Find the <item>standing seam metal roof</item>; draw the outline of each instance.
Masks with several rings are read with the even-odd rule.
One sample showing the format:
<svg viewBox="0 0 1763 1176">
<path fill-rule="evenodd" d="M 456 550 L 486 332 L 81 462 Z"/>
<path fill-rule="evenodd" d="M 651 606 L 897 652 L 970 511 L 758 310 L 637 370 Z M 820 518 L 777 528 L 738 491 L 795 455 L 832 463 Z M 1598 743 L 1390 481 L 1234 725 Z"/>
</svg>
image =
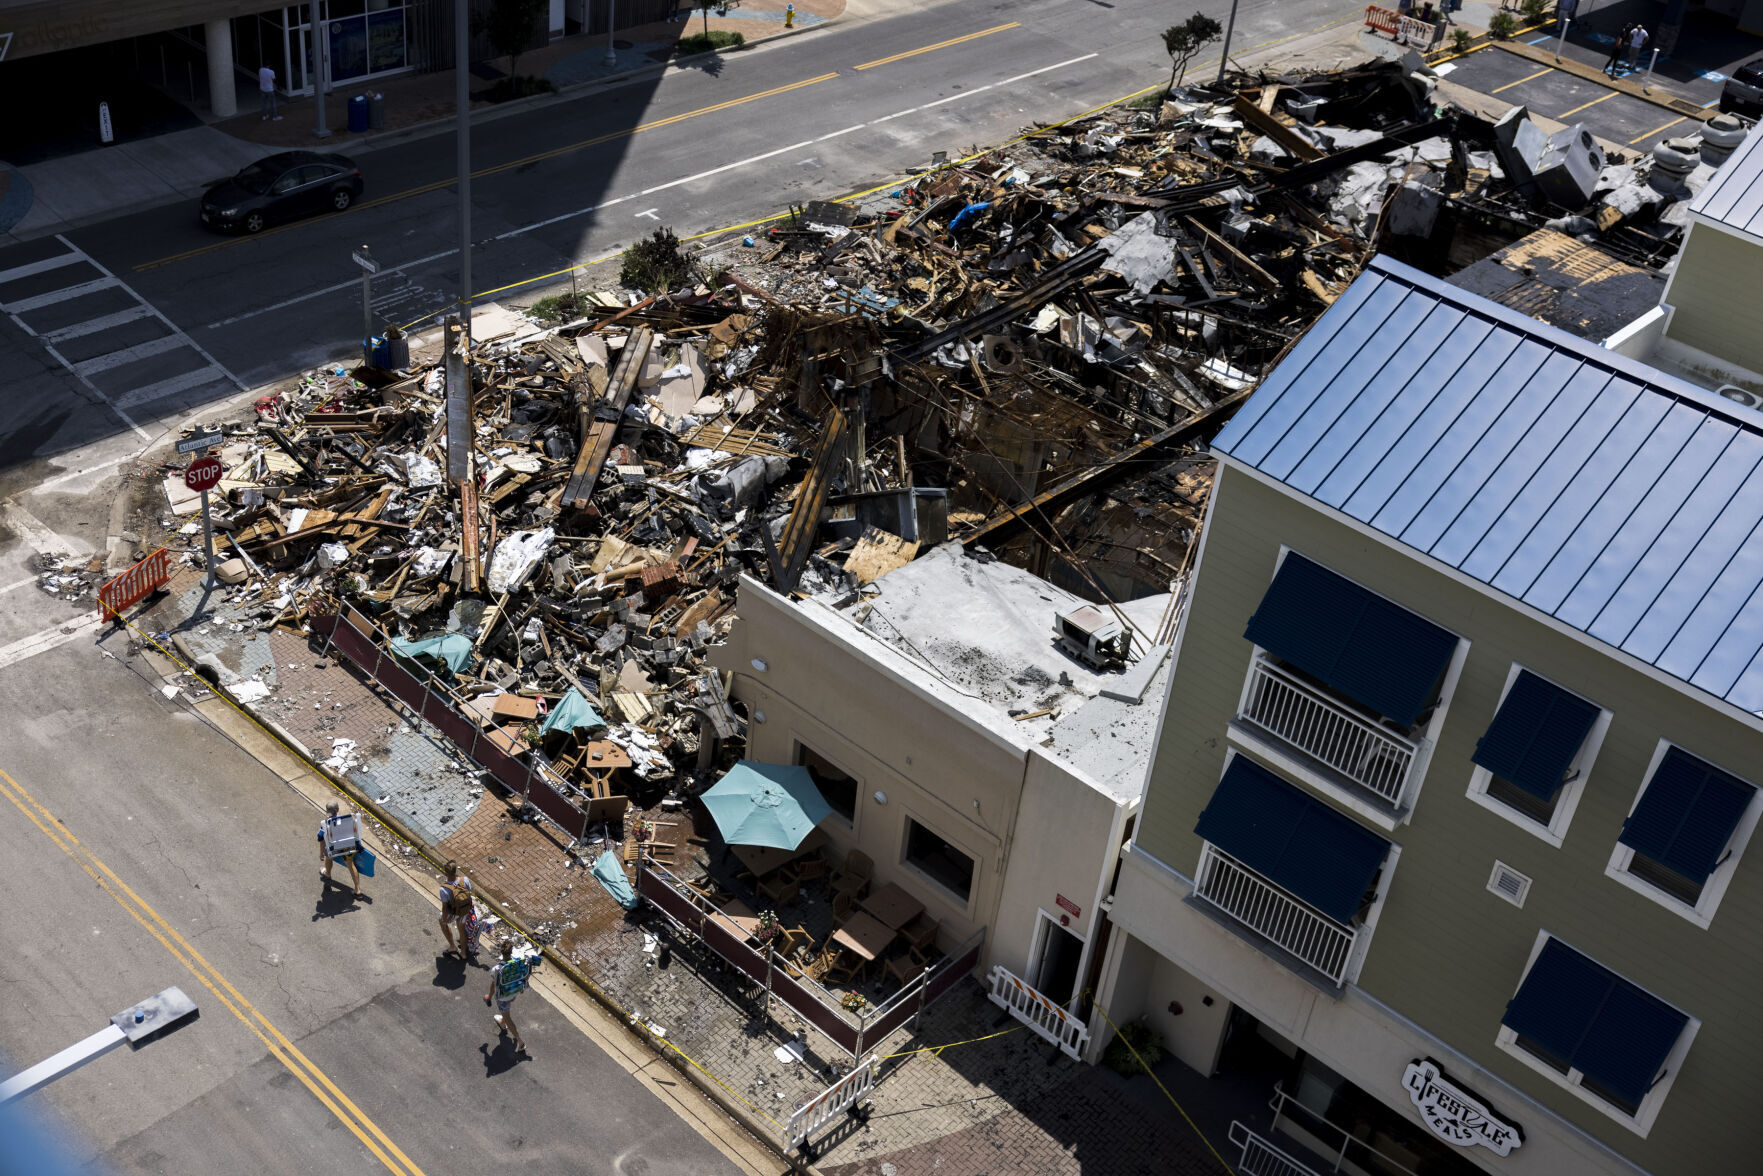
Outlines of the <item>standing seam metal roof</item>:
<svg viewBox="0 0 1763 1176">
<path fill-rule="evenodd" d="M 1763 431 L 1713 394 L 1380 256 L 1325 313 L 1217 437 L 1212 448 L 1610 646 L 1749 712 L 1763 710 Z"/>
<path fill-rule="evenodd" d="M 1753 132 L 1716 171 L 1713 177 L 1689 204 L 1690 211 L 1763 241 L 1763 136 Z"/>
</svg>

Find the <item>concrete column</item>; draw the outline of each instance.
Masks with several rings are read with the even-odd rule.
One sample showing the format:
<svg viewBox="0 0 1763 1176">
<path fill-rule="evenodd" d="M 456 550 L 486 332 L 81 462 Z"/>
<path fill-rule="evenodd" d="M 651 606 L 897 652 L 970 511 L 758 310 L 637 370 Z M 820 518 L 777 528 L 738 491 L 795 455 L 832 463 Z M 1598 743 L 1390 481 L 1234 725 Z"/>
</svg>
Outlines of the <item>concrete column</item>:
<svg viewBox="0 0 1763 1176">
<path fill-rule="evenodd" d="M 234 62 L 229 20 L 214 20 L 205 23 L 205 38 L 212 113 L 219 118 L 227 118 L 238 114 L 237 105 Z"/>
</svg>

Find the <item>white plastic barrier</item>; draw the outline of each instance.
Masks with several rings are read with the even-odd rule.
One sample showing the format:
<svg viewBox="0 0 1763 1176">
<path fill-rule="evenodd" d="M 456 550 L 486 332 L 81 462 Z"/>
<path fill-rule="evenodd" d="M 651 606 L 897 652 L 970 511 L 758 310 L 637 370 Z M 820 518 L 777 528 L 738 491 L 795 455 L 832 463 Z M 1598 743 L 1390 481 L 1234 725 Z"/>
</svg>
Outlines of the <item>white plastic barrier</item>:
<svg viewBox="0 0 1763 1176">
<path fill-rule="evenodd" d="M 1082 1060 L 1082 1053 L 1089 1040 L 1089 1032 L 1083 1023 L 1000 965 L 995 965 L 990 974 L 990 999 L 1005 1009 L 1039 1035 L 1076 1060 Z"/>
<path fill-rule="evenodd" d="M 801 1147 L 805 1154 L 811 1154 L 810 1136 L 839 1115 L 854 1113 L 860 1105 L 868 1102 L 875 1083 L 876 1058 L 872 1055 L 855 1066 L 852 1072 L 792 1113 L 784 1129 L 785 1147 Z"/>
</svg>

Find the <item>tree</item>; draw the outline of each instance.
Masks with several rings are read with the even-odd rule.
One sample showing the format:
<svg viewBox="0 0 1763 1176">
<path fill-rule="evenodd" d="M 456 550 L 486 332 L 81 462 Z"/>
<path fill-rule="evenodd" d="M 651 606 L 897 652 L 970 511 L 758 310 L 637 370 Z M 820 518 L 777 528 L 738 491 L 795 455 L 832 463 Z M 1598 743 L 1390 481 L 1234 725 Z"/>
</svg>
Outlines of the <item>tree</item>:
<svg viewBox="0 0 1763 1176">
<path fill-rule="evenodd" d="M 703 12 L 704 28 L 704 34 L 707 39 L 709 34 L 708 23 L 708 16 L 713 8 L 717 10 L 719 15 L 726 15 L 729 8 L 738 5 L 738 0 L 695 0 L 696 5 Z"/>
<path fill-rule="evenodd" d="M 497 53 L 510 58 L 510 79 L 518 77 L 518 58 L 539 36 L 542 23 L 549 19 L 549 0 L 494 0 L 486 16 L 473 16 L 473 31 L 486 36 Z"/>
<path fill-rule="evenodd" d="M 1224 32 L 1219 22 L 1201 12 L 1196 12 L 1185 22 L 1166 29 L 1162 32 L 1163 43 L 1172 60 L 1171 89 L 1176 86 L 1187 65 L 1205 46 L 1218 40 Z"/>
</svg>

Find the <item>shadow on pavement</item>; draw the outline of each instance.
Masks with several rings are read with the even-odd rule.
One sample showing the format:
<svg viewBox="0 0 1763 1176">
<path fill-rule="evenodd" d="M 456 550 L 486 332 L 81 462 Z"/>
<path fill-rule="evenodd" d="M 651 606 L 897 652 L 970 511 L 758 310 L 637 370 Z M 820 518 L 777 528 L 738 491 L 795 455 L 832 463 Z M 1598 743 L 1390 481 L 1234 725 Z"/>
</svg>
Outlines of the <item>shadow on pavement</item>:
<svg viewBox="0 0 1763 1176">
<path fill-rule="evenodd" d="M 521 1062 L 532 1060 L 530 1054 L 517 1051 L 511 1036 L 500 1033 L 494 1047 L 488 1044 L 480 1045 L 480 1053 L 484 1061 L 486 1078 L 493 1077 L 509 1071 Z"/>
</svg>

